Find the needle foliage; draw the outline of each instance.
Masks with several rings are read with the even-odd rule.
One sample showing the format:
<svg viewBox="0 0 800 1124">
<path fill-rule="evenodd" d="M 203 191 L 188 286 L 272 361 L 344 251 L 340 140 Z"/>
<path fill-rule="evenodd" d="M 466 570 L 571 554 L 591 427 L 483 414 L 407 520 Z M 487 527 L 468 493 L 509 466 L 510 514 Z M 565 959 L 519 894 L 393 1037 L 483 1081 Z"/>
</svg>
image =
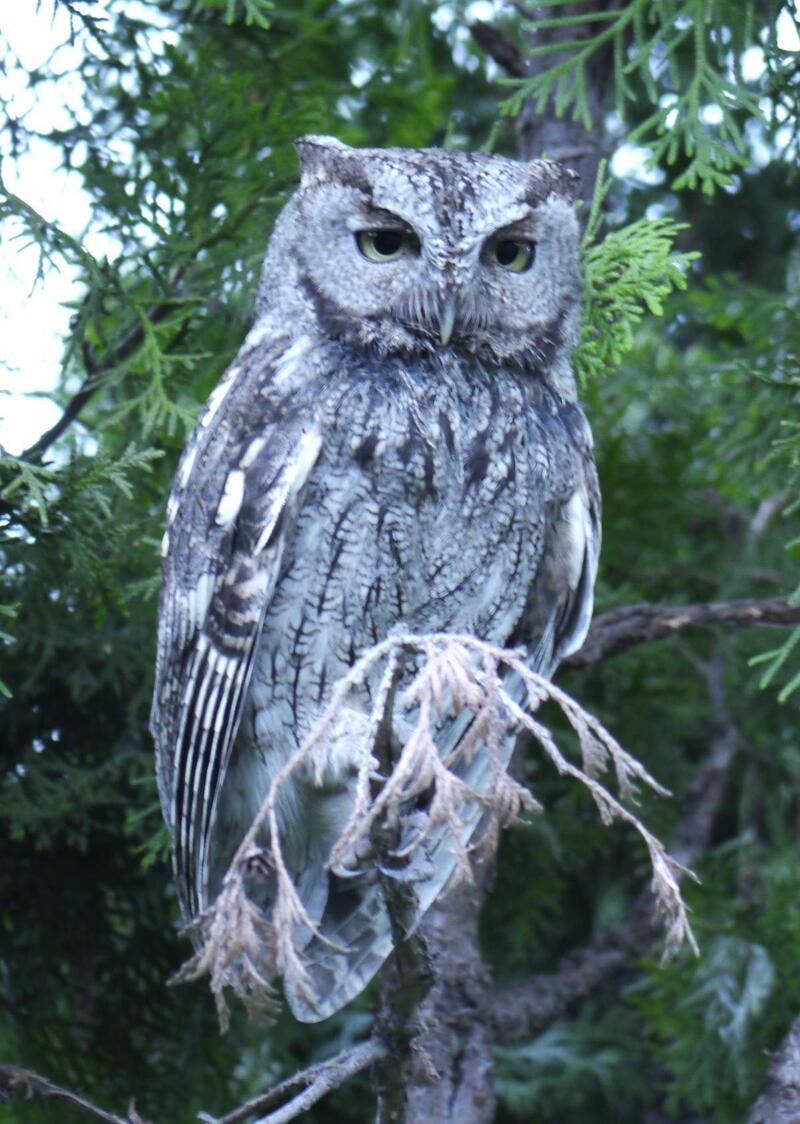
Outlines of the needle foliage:
<svg viewBox="0 0 800 1124">
<path fill-rule="evenodd" d="M 526 98 L 587 121 L 586 70 L 612 44 L 608 116 L 590 123 L 628 157 L 611 159 L 587 223 L 585 325 L 576 363 L 596 438 L 606 517 L 597 611 L 640 600 L 671 604 L 770 597 L 797 587 L 800 348 L 797 150 L 798 56 L 783 46 L 798 25 L 789 4 L 702 0 L 585 4 L 492 5 L 499 26 L 531 56 L 530 74 L 509 87 L 469 34 L 469 20 L 486 17 L 486 5 L 420 0 L 106 0 L 43 0 L 37 19 L 55 23 L 63 44 L 33 70 L 16 56 L 12 31 L 0 44 L 0 78 L 10 91 L 0 129 L 0 219 L 5 257 L 45 287 L 57 269 L 77 282 L 52 398 L 66 413 L 62 433 L 0 457 L 0 899 L 0 1056 L 68 1084 L 121 1113 L 132 1097 L 144 1118 L 189 1123 L 200 1110 L 220 1114 L 295 1069 L 352 1043 L 369 1023 L 370 995 L 321 1027 L 299 1027 L 285 1016 L 267 1033 L 238 1014 L 222 1038 L 205 985 L 164 986 L 185 957 L 147 735 L 161 532 L 166 494 L 187 430 L 246 333 L 268 232 L 298 173 L 291 141 L 302 133 L 331 133 L 352 144 L 517 148 L 512 116 Z M 800 888 L 796 874 L 798 633 L 717 628 L 646 646 L 561 680 L 674 795 L 673 801 L 643 799 L 641 818 L 669 842 L 724 728 L 737 731 L 711 833 L 695 863 L 702 884 L 686 888 L 702 956 L 659 967 L 655 950 L 542 1034 L 498 1051 L 499 1120 L 638 1123 L 645 1119 L 741 1121 L 763 1084 L 768 1057 L 800 1008 Z M 501 984 L 556 970 L 564 954 L 628 918 L 648 875 L 626 841 L 598 826 L 591 801 L 530 758 L 525 777 L 549 815 L 506 830 L 482 932 L 485 954 Z M 88 219 L 33 202 L 30 178 L 44 155 L 86 193 Z M 372 1119 L 373 1101 L 365 1074 L 307 1118 L 361 1124 Z M 17 1101 L 3 1108 L 11 1122 L 62 1120 L 53 1104 Z M 556 50 L 546 35 L 597 16 Z M 59 103 L 51 122 L 37 108 Z"/>
</svg>

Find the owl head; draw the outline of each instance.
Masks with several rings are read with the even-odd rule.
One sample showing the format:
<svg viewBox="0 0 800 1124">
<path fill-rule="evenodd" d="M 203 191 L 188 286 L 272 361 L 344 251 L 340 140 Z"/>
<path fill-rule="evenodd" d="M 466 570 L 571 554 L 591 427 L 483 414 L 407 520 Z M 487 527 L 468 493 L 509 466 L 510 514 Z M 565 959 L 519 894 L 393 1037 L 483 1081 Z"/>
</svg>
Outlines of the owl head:
<svg viewBox="0 0 800 1124">
<path fill-rule="evenodd" d="M 305 136 L 296 142 L 302 173 L 301 184 L 276 229 L 262 284 L 262 297 L 291 285 L 322 332 L 349 345 L 385 355 L 436 355 L 445 351 L 472 354 L 485 363 L 551 372 L 566 360 L 577 335 L 581 286 L 575 201 L 577 176 L 560 165 L 542 159 L 525 163 L 485 153 L 464 153 L 434 149 L 356 149 L 328 136 Z"/>
</svg>

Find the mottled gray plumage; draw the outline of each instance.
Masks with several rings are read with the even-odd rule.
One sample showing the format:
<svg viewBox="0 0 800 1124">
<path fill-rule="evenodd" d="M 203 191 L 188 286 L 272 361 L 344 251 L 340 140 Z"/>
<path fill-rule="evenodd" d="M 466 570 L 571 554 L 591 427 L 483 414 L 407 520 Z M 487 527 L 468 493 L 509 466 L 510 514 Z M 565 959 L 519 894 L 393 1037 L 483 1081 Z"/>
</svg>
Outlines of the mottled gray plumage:
<svg viewBox="0 0 800 1124">
<path fill-rule="evenodd" d="M 210 402 L 182 457 L 168 509 L 153 724 L 163 811 L 173 834 L 178 887 L 184 913 L 191 918 L 213 901 L 228 863 L 279 769 L 314 724 L 337 682 L 360 653 L 395 630 L 471 632 L 496 644 L 526 644 L 534 668 L 547 674 L 581 643 L 588 627 L 599 542 L 599 501 L 588 425 L 578 405 L 569 357 L 578 333 L 580 281 L 573 176 L 556 164 L 432 150 L 354 150 L 330 138 L 309 137 L 298 142 L 303 182 L 278 219 L 267 254 L 253 328 Z M 300 774 L 288 783 L 280 813 L 285 852 L 309 914 L 347 953 L 312 940 L 307 949 L 314 1000 L 289 992 L 295 1014 L 309 1021 L 327 1016 L 363 988 L 392 948 L 378 883 L 332 873 L 325 864 L 349 812 L 354 766 L 364 749 L 369 683 L 328 738 L 324 783 Z M 444 834 L 430 841 L 432 872 L 418 892 L 423 909 L 440 893 L 453 866 Z M 464 724 L 442 731 L 443 740 L 457 738 Z M 481 784 L 479 760 L 468 779 Z"/>
</svg>

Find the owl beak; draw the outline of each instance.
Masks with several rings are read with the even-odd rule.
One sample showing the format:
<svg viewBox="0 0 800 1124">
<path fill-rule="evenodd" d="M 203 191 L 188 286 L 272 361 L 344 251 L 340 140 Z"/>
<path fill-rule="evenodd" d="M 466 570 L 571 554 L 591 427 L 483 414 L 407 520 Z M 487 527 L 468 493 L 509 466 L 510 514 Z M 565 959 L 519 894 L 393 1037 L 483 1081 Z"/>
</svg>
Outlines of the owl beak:
<svg viewBox="0 0 800 1124">
<path fill-rule="evenodd" d="M 454 297 L 450 294 L 446 299 L 440 313 L 439 321 L 440 331 L 440 342 L 442 346 L 446 346 L 450 339 L 452 334 L 455 321 L 456 311 L 456 302 Z"/>
</svg>

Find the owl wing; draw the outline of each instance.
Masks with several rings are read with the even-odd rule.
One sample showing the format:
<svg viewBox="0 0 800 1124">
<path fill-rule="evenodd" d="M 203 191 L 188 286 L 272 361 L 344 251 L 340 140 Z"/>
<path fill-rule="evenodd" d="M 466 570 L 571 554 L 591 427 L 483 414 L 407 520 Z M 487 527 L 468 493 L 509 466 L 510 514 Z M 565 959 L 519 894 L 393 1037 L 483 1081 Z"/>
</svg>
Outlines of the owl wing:
<svg viewBox="0 0 800 1124">
<path fill-rule="evenodd" d="M 530 589 L 525 612 L 519 626 L 510 640 L 511 645 L 522 643 L 529 647 L 531 668 L 549 678 L 560 664 L 582 646 L 590 625 L 594 603 L 594 592 L 601 542 L 601 498 L 591 447 L 591 437 L 583 415 L 579 414 L 579 422 L 583 421 L 576 444 L 579 469 L 574 489 L 568 497 L 551 506 L 544 550 L 536 577 Z"/>
<path fill-rule="evenodd" d="M 151 724 L 157 751 L 157 771 L 163 810 L 173 835 L 177 886 L 185 913 L 194 918 L 207 903 L 208 847 L 218 799 L 239 722 L 263 620 L 279 575 L 288 531 L 300 505 L 303 490 L 320 452 L 321 438 L 308 414 L 288 406 L 278 412 L 257 389 L 285 370 L 293 348 L 271 351 L 245 346 L 238 360 L 213 394 L 179 466 L 168 508 L 168 526 L 162 546 L 164 561 L 156 675 Z"/>
</svg>

